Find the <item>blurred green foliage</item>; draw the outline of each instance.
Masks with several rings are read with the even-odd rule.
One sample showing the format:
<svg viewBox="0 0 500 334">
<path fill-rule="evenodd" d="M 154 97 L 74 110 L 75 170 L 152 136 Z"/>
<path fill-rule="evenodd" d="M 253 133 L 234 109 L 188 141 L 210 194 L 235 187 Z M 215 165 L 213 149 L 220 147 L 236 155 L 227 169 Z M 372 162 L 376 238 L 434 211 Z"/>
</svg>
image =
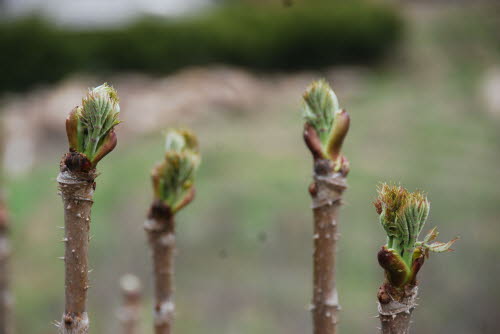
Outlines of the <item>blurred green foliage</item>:
<svg viewBox="0 0 500 334">
<path fill-rule="evenodd" d="M 79 31 L 67 31 L 49 24 L 39 18 L 33 17 L 14 22 L 3 22 L 0 26 L 0 73 L 4 74 L 0 82 L 0 91 L 25 90 L 38 83 L 54 82 L 69 73 L 79 71 L 105 73 L 109 71 L 134 70 L 158 74 L 168 73 L 187 65 L 202 65 L 212 63 L 223 63 L 250 67 L 258 70 L 314 68 L 339 63 L 366 63 L 375 61 L 388 51 L 400 34 L 402 22 L 398 12 L 392 7 L 363 0 L 345 2 L 338 1 L 299 3 L 291 7 L 275 5 L 226 4 L 201 15 L 175 20 L 147 17 L 125 27 Z"/>
</svg>

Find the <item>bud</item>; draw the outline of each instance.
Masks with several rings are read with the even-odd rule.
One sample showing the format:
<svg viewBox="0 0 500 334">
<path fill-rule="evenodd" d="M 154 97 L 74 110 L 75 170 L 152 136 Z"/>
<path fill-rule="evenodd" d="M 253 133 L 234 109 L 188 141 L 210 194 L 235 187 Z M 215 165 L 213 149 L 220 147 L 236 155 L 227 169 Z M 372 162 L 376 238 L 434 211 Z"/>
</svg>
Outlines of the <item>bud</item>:
<svg viewBox="0 0 500 334">
<path fill-rule="evenodd" d="M 378 196 L 374 204 L 376 210 L 379 215 L 380 222 L 385 230 L 389 240 L 388 247 L 393 248 L 393 242 L 395 239 L 400 240 L 403 238 L 404 227 L 402 226 L 402 218 L 404 214 L 404 209 L 410 195 L 408 191 L 402 187 L 393 185 L 389 185 L 384 183 L 378 187 Z"/>
<path fill-rule="evenodd" d="M 113 130 L 116 125 L 120 123 L 118 117 L 120 110 L 117 92 L 106 83 L 89 91 L 85 98 L 82 99 L 82 106 L 73 109 L 66 120 L 66 129 L 70 151 L 79 153 L 85 156 L 91 163 L 94 168 L 100 160 L 106 155 L 113 150 L 116 145 L 116 136 Z"/>
<path fill-rule="evenodd" d="M 374 203 L 380 222 L 387 234 L 387 244 L 379 254 L 379 262 L 386 272 L 389 281 L 396 286 L 401 283 L 400 274 L 405 272 L 406 278 L 405 283 L 415 284 L 416 276 L 429 252 L 441 252 L 448 251 L 456 239 L 446 243 L 437 242 L 429 244 L 438 234 L 436 228 L 432 229 L 422 242 L 417 241 L 429 214 L 430 204 L 426 196 L 420 191 L 411 193 L 401 186 L 384 184 L 378 187 L 378 197 Z M 400 262 L 404 263 L 404 269 Z"/>
<path fill-rule="evenodd" d="M 306 122 L 306 130 L 304 136 L 307 145 L 313 154 L 314 158 L 320 157 L 326 159 L 330 159 L 336 163 L 336 168 L 341 169 L 343 160 L 340 152 L 342 147 L 343 141 L 348 132 L 350 120 L 348 113 L 344 110 L 340 109 L 338 99 L 333 91 L 325 80 L 319 80 L 311 84 L 307 89 L 303 96 L 303 106 L 302 108 L 303 116 Z"/>
<path fill-rule="evenodd" d="M 196 138 L 189 130 L 179 130 L 171 129 L 166 132 L 165 141 L 166 151 L 164 160 L 153 169 L 152 178 L 155 197 L 165 203 L 170 209 L 173 214 L 189 203 L 194 198 L 194 189 L 193 185 L 195 173 L 200 163 L 200 157 Z"/>
</svg>

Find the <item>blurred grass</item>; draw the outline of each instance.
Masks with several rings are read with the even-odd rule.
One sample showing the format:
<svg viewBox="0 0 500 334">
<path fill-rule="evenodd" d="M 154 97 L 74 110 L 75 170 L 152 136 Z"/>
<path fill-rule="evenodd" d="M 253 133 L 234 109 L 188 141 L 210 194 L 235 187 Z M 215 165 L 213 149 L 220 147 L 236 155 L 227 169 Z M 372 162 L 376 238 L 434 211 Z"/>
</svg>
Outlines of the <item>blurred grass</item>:
<svg viewBox="0 0 500 334">
<path fill-rule="evenodd" d="M 486 34 L 472 60 L 464 56 L 469 42 L 477 43 L 477 33 L 488 25 L 484 12 L 458 11 L 411 13 L 405 44 L 390 63 L 368 75 L 357 93 L 340 101 L 352 114 L 352 129 L 344 148 L 352 166 L 345 206 L 342 212 L 339 270 L 339 288 L 342 307 L 341 331 L 345 333 L 374 332 L 377 326 L 375 296 L 383 275 L 375 260 L 376 251 L 385 241 L 371 204 L 378 181 L 397 181 L 411 189 L 419 188 L 428 192 L 432 207 L 428 228 L 438 225 L 443 240 L 461 235 L 456 252 L 432 257 L 421 274 L 420 306 L 415 313 L 414 333 L 497 333 L 500 329 L 495 309 L 500 295 L 495 276 L 500 274 L 498 263 L 500 151 L 500 124 L 483 112 L 476 87 L 484 70 L 499 61 L 496 34 Z M 307 192 L 312 163 L 301 139 L 302 122 L 298 110 L 298 98 L 274 110 L 254 110 L 239 117 L 208 116 L 192 124 L 201 139 L 203 162 L 197 181 L 197 200 L 178 216 L 177 298 L 178 313 L 176 328 L 179 333 L 261 333 L 305 333 L 310 331 L 310 317 L 307 311 L 311 290 L 311 217 Z M 113 310 L 120 303 L 117 282 L 120 275 L 130 271 L 139 274 L 146 285 L 148 308 L 150 301 L 149 259 L 142 224 L 151 195 L 148 172 L 162 154 L 161 137 L 152 134 L 119 147 L 101 163 L 93 213 L 91 262 L 95 269 L 91 275 L 90 305 L 93 333 L 112 333 L 116 326 Z M 52 333 L 50 319 L 59 319 L 62 308 L 62 263 L 55 258 L 62 253 L 61 232 L 55 227 L 62 224 L 61 205 L 56 193 L 57 155 L 52 155 L 32 173 L 21 179 L 11 179 L 8 183 L 10 206 L 14 219 L 15 281 L 17 324 L 19 333 Z M 145 323 L 151 322 L 151 315 L 145 307 Z"/>
</svg>

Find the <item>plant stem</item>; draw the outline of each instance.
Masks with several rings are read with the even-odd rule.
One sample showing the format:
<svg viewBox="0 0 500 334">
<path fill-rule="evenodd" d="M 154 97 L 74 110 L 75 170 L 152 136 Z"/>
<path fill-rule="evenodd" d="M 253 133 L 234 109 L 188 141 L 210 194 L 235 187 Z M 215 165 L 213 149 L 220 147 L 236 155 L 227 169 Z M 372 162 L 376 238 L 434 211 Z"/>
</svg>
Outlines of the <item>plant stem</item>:
<svg viewBox="0 0 500 334">
<path fill-rule="evenodd" d="M 313 295 L 312 306 L 314 334 L 335 334 L 338 317 L 337 313 L 340 308 L 336 286 L 335 272 L 336 260 L 336 246 L 339 236 L 337 230 L 338 226 L 338 213 L 342 198 L 342 194 L 347 187 L 344 174 L 333 172 L 333 162 L 325 159 L 315 159 L 314 166 L 314 181 L 310 188 L 313 203 L 314 225 L 314 234 Z"/>
<path fill-rule="evenodd" d="M 9 288 L 9 267 L 8 263 L 10 255 L 10 247 L 8 235 L 8 230 L 7 211 L 1 195 L 0 193 L 0 334 L 8 334 L 12 333 L 11 320 L 11 308 L 12 300 Z"/>
<path fill-rule="evenodd" d="M 153 269 L 155 294 L 154 317 L 154 322 L 155 334 L 169 334 L 172 332 L 174 312 L 175 308 L 173 300 L 174 253 L 175 251 L 175 225 L 174 216 L 169 208 L 162 202 L 158 200 L 152 204 L 145 227 L 149 240 L 152 251 Z"/>
<path fill-rule="evenodd" d="M 410 334 L 410 329 L 411 317 L 413 310 L 416 306 L 417 290 L 419 289 L 414 285 L 407 285 L 401 288 L 394 288 L 389 282 L 385 282 L 379 289 L 378 296 L 378 309 L 381 326 L 381 334 Z"/>
<path fill-rule="evenodd" d="M 141 307 L 141 289 L 139 279 L 132 275 L 125 275 L 121 281 L 121 286 L 123 297 L 123 305 L 120 309 L 119 314 L 119 318 L 122 324 L 122 332 L 125 334 L 136 334 L 140 333 L 139 323 Z"/>
<path fill-rule="evenodd" d="M 65 310 L 59 328 L 61 334 L 88 334 L 89 322 L 86 307 L 87 291 L 89 287 L 88 278 L 88 256 L 90 221 L 91 211 L 95 186 L 94 180 L 96 175 L 94 170 L 87 172 L 73 172 L 67 167 L 63 157 L 61 165 L 61 170 L 57 178 L 64 207 L 65 233 L 64 241 L 65 247 Z"/>
</svg>

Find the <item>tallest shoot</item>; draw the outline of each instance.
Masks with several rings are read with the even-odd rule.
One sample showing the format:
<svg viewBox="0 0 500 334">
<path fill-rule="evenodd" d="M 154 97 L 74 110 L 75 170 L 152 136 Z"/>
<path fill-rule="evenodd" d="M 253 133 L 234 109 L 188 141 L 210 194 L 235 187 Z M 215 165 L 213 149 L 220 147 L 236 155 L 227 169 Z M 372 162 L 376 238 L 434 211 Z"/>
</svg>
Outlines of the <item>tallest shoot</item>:
<svg viewBox="0 0 500 334">
<path fill-rule="evenodd" d="M 105 156 L 115 148 L 117 141 L 114 128 L 119 122 L 118 117 L 120 110 L 116 91 L 106 83 L 89 91 L 82 101 L 82 105 L 72 110 L 66 121 L 66 129 L 69 145 L 69 152 L 64 155 L 60 164 L 60 172 L 57 178 L 64 207 L 65 233 L 64 241 L 65 249 L 64 261 L 65 265 L 65 308 L 59 328 L 59 332 L 63 334 L 88 334 L 89 322 L 86 306 L 87 292 L 89 287 L 88 278 L 88 258 L 90 219 L 95 183 L 97 163 Z"/>
<path fill-rule="evenodd" d="M 313 296 L 311 308 L 313 316 L 313 334 L 335 334 L 338 317 L 339 306 L 335 275 L 336 255 L 336 245 L 339 237 L 338 230 L 338 214 L 339 208 L 342 203 L 342 195 L 347 187 L 346 178 L 349 171 L 349 164 L 347 160 L 341 153 L 342 145 L 349 128 L 350 118 L 346 111 L 340 108 L 337 97 L 326 81 L 320 80 L 311 84 L 303 95 L 303 114 L 305 121 L 304 140 L 312 155 L 314 161 L 313 168 L 313 183 L 309 186 L 309 191 L 312 198 L 312 206 L 314 218 L 314 238 L 313 273 Z"/>
</svg>

